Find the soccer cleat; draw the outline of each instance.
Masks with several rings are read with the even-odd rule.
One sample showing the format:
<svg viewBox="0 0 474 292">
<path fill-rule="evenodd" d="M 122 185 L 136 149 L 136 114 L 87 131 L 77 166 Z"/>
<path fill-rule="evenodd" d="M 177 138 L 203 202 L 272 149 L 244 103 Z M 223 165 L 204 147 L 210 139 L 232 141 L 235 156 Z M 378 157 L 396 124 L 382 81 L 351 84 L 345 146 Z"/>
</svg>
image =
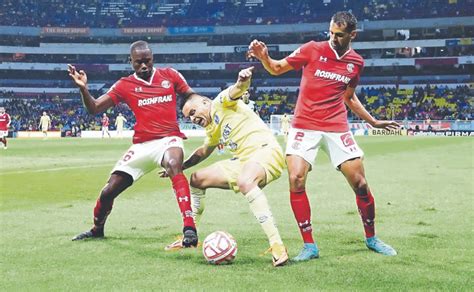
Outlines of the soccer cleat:
<svg viewBox="0 0 474 292">
<path fill-rule="evenodd" d="M 385 243 L 377 237 L 373 235 L 373 237 L 368 238 L 367 237 L 365 241 L 366 245 L 369 249 L 381 254 L 388 256 L 393 256 L 397 255 L 397 252 L 392 247 Z"/>
<path fill-rule="evenodd" d="M 183 234 L 182 245 L 184 248 L 197 247 L 198 245 L 198 238 L 197 233 L 195 229 L 190 227 L 185 227 L 184 230 Z"/>
<path fill-rule="evenodd" d="M 305 243 L 303 248 L 300 252 L 293 260 L 298 262 L 299 261 L 307 261 L 312 259 L 319 258 L 319 250 L 316 244 L 314 243 Z"/>
<path fill-rule="evenodd" d="M 86 231 L 77 235 L 73 238 L 72 237 L 72 241 L 75 241 L 89 239 L 93 238 L 100 239 L 104 238 L 104 234 L 103 230 L 99 231 L 92 229 L 88 231 Z"/>
<path fill-rule="evenodd" d="M 274 267 L 277 267 L 285 265 L 288 261 L 289 258 L 288 255 L 286 247 L 282 244 L 275 243 L 271 246 L 272 258 L 272 262 Z"/>
<path fill-rule="evenodd" d="M 165 247 L 165 251 L 172 251 L 182 249 L 183 247 L 182 240 L 183 242 L 183 236 L 178 236 L 174 242 L 172 243 L 171 243 Z"/>
</svg>

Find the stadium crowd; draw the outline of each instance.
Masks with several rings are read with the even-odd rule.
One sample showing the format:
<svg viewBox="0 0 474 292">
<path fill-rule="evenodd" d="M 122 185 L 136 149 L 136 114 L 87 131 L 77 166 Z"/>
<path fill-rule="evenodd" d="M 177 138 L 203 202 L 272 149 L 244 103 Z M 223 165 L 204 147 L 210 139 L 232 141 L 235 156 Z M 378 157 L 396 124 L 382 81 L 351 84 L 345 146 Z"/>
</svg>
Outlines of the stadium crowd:
<svg viewBox="0 0 474 292">
<path fill-rule="evenodd" d="M 413 0 L 367 0 L 355 1 L 337 0 L 315 1 L 310 0 L 288 1 L 257 0 L 251 1 L 222 0 L 156 1 L 149 0 L 137 2 L 129 0 L 118 1 L 114 0 L 90 0 L 77 2 L 21 0 L 5 0 L 0 7 L 0 25 L 29 26 L 93 27 L 104 28 L 149 26 L 150 19 L 159 20 L 155 25 L 174 26 L 220 25 L 251 24 L 263 25 L 277 23 L 295 23 L 324 22 L 335 12 L 342 9 L 349 10 L 358 15 L 361 20 L 378 20 L 420 18 L 455 16 L 468 16 L 473 14 L 473 10 L 468 8 L 470 0 L 453 0 L 449 1 L 425 0 L 421 1 Z"/>
<path fill-rule="evenodd" d="M 378 119 L 413 120 L 423 120 L 427 119 L 440 120 L 472 120 L 474 116 L 474 97 L 467 86 L 459 86 L 453 89 L 443 86 L 426 86 L 411 89 L 401 89 L 381 87 L 362 87 L 358 95 L 360 99 L 369 111 Z M 11 92 L 5 92 L 0 95 L 1 99 L 0 105 L 5 107 L 12 119 L 11 130 L 20 131 L 33 131 L 38 129 L 39 118 L 42 112 L 46 111 L 51 118 L 51 130 L 70 131 L 75 125 L 81 130 L 100 130 L 101 124 L 101 115 L 92 116 L 86 113 L 77 93 L 72 93 L 53 97 L 42 94 L 27 97 L 17 96 Z M 268 90 L 259 90 L 255 87 L 251 93 L 251 99 L 255 101 L 255 109 L 264 121 L 269 122 L 272 114 L 293 114 L 298 93 L 282 89 Z M 136 122 L 128 106 L 122 104 L 106 112 L 110 119 L 111 130 L 115 129 L 114 123 L 118 113 L 122 113 L 127 120 L 125 127 L 131 129 Z M 357 117 L 349 113 L 349 119 L 357 120 Z M 186 121 L 179 112 L 180 120 Z M 93 93 L 98 96 L 100 92 Z"/>
</svg>

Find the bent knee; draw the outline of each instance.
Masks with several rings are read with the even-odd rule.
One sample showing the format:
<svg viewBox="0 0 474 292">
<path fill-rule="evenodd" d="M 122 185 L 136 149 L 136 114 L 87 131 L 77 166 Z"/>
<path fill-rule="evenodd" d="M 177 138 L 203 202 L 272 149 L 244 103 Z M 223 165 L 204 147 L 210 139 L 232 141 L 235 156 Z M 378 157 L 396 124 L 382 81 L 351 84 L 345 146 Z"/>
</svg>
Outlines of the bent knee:
<svg viewBox="0 0 474 292">
<path fill-rule="evenodd" d="M 352 183 L 353 188 L 356 194 L 366 194 L 368 190 L 368 185 L 366 180 L 364 176 L 360 175 L 357 175 L 354 179 Z"/>
<path fill-rule="evenodd" d="M 197 172 L 195 172 L 191 174 L 190 181 L 190 186 L 196 188 L 202 189 L 205 188 L 205 177 Z"/>
<path fill-rule="evenodd" d="M 241 193 L 246 194 L 258 185 L 258 182 L 256 181 L 246 180 L 242 179 L 238 179 L 237 181 L 237 185 Z"/>
<path fill-rule="evenodd" d="M 296 189 L 301 189 L 305 187 L 305 182 L 306 178 L 304 174 L 301 174 L 298 173 L 294 174 L 290 174 L 289 177 L 289 181 L 291 188 Z"/>
</svg>

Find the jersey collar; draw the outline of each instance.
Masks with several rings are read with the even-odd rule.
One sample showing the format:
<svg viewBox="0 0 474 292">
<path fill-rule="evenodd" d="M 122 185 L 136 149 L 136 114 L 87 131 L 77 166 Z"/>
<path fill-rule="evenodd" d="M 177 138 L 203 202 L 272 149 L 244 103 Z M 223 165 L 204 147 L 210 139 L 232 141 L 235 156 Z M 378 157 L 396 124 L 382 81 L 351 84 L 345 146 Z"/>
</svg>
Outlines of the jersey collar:
<svg viewBox="0 0 474 292">
<path fill-rule="evenodd" d="M 334 53 L 337 59 L 340 60 L 346 56 L 352 49 L 353 48 L 349 48 L 343 55 L 339 57 L 339 56 L 337 52 L 332 46 L 330 41 L 328 41 L 328 44 L 331 49 Z"/>
<path fill-rule="evenodd" d="M 154 75 L 156 71 L 155 67 L 153 67 L 153 71 L 151 76 L 149 80 L 150 81 L 146 81 L 140 78 L 136 75 L 136 73 L 133 74 L 133 75 L 135 79 L 148 85 L 151 85 L 152 81 L 154 77 Z"/>
</svg>

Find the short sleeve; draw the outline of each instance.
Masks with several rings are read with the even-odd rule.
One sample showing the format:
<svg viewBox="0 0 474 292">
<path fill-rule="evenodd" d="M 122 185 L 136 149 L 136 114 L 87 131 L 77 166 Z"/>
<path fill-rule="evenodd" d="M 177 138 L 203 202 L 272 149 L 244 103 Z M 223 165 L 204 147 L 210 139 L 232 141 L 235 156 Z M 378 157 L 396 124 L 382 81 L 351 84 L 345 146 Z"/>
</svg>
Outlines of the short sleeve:
<svg viewBox="0 0 474 292">
<path fill-rule="evenodd" d="M 172 73 L 175 89 L 175 91 L 179 94 L 183 94 L 187 92 L 190 88 L 190 86 L 188 85 L 186 80 L 182 74 L 176 70 L 172 68 L 171 69 L 171 75 Z"/>
<path fill-rule="evenodd" d="M 120 84 L 121 84 L 120 80 L 119 80 L 110 87 L 106 94 L 111 97 L 115 105 L 123 101 L 122 95 L 120 93 Z"/>
<path fill-rule="evenodd" d="M 219 94 L 214 100 L 214 102 L 218 102 L 223 106 L 221 107 L 230 108 L 235 107 L 237 104 L 238 99 L 234 100 L 230 98 L 229 93 L 231 87 L 228 87 L 228 88 L 219 93 Z"/>
<path fill-rule="evenodd" d="M 363 65 L 364 64 L 360 65 L 360 69 L 358 70 L 357 75 L 353 78 L 351 80 L 348 85 L 349 87 L 354 88 L 358 85 L 360 78 L 361 75 L 363 70 Z"/>
<path fill-rule="evenodd" d="M 206 137 L 204 143 L 205 144 L 209 146 L 216 146 L 219 144 L 220 140 L 220 136 L 218 132 L 216 131 L 206 131 Z"/>
<path fill-rule="evenodd" d="M 285 58 L 289 65 L 290 64 L 295 70 L 299 70 L 304 66 L 310 61 L 311 51 L 312 45 L 311 47 L 311 42 L 307 42 L 309 43 L 304 44 L 291 53 L 290 55 Z"/>
</svg>

